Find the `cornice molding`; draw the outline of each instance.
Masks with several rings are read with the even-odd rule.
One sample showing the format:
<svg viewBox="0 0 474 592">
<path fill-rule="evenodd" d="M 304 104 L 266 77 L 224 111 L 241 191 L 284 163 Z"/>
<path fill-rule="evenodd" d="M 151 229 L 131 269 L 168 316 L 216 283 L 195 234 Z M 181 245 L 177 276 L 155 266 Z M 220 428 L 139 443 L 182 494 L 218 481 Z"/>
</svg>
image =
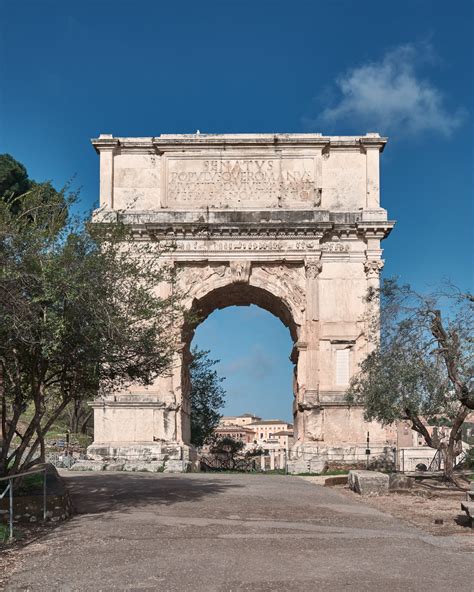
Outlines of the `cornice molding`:
<svg viewBox="0 0 474 592">
<path fill-rule="evenodd" d="M 377 134 L 368 134 L 364 136 L 324 136 L 320 134 L 286 134 L 282 133 L 272 134 L 197 134 L 163 134 L 153 137 L 115 137 L 109 134 L 102 134 L 91 141 L 97 151 L 107 147 L 112 141 L 124 151 L 146 150 L 161 153 L 176 150 L 182 150 L 184 146 L 188 150 L 208 148 L 231 148 L 252 147 L 264 150 L 284 148 L 314 147 L 319 150 L 338 150 L 365 149 L 370 146 L 382 151 L 388 139 Z"/>
<path fill-rule="evenodd" d="M 245 237 L 250 239 L 267 238 L 311 238 L 320 240 L 322 245 L 336 240 L 364 238 L 370 236 L 386 238 L 394 226 L 395 221 L 361 222 L 359 212 L 331 212 L 324 210 L 314 210 L 308 211 L 296 210 L 256 211 L 207 210 L 183 211 L 162 210 L 143 212 L 134 212 L 102 209 L 94 213 L 93 221 L 97 223 L 112 223 L 120 221 L 130 227 L 133 233 L 139 236 L 147 235 L 152 238 L 234 238 Z"/>
</svg>

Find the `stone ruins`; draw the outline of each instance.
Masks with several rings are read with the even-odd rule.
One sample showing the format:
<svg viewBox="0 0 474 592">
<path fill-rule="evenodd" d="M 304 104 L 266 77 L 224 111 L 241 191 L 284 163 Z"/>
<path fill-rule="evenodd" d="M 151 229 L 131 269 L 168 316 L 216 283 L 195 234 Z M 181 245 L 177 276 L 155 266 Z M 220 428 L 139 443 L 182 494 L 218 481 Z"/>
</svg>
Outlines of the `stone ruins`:
<svg viewBox="0 0 474 592">
<path fill-rule="evenodd" d="M 394 226 L 379 202 L 379 159 L 387 140 L 372 132 L 361 137 L 325 136 L 318 134 L 256 134 L 210 135 L 198 134 L 129 138 L 101 135 L 92 142 L 100 157 L 100 209 L 94 218 L 98 221 L 115 216 L 130 226 L 138 240 L 174 245 L 164 256 L 179 270 L 178 277 L 187 295 L 186 306 L 204 319 L 219 307 L 255 304 L 273 313 L 287 326 L 292 337 L 294 441 L 291 451 L 290 470 L 298 471 L 318 467 L 323 459 L 352 461 L 365 459 L 366 437 L 369 430 L 372 454 L 382 453 L 387 444 L 387 433 L 378 423 L 365 424 L 361 408 L 346 406 L 345 394 L 350 378 L 371 346 L 367 337 L 365 294 L 369 288 L 377 288 L 383 265 L 381 243 Z M 184 330 L 172 375 L 161 378 L 150 388 L 133 388 L 94 403 L 94 443 L 88 448 L 91 458 L 166 461 L 167 470 L 183 471 L 191 468 L 195 455 L 190 443 L 189 350 L 192 332 Z M 159 286 L 162 295 L 169 293 L 170 286 Z"/>
</svg>

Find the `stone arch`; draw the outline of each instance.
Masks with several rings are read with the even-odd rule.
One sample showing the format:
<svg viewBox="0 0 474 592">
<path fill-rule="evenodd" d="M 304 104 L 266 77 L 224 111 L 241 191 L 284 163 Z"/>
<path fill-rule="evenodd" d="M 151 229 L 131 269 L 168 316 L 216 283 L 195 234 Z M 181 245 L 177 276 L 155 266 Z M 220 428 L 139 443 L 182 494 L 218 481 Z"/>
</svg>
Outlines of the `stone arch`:
<svg viewBox="0 0 474 592">
<path fill-rule="evenodd" d="M 188 367 L 191 361 L 190 345 L 196 329 L 211 314 L 216 310 L 234 306 L 249 306 L 253 304 L 269 312 L 276 317 L 288 328 L 293 344 L 289 359 L 294 365 L 293 374 L 293 414 L 297 414 L 298 408 L 296 401 L 298 386 L 297 376 L 298 350 L 295 346 L 300 336 L 301 325 L 298 316 L 302 312 L 291 298 L 291 294 L 285 293 L 281 286 L 273 285 L 273 290 L 246 281 L 227 279 L 222 278 L 218 281 L 206 282 L 196 282 L 194 287 L 189 286 L 191 295 L 188 301 L 188 309 L 191 314 L 192 323 L 184 323 L 182 331 L 181 382 L 180 394 L 182 415 L 180 424 L 182 441 L 189 445 L 191 416 L 188 398 L 191 386 Z"/>
<path fill-rule="evenodd" d="M 271 313 L 280 319 L 285 326 L 289 329 L 293 342 L 297 342 L 299 331 L 299 325 L 294 321 L 294 316 L 286 299 L 264 288 L 244 283 L 229 283 L 213 289 L 207 292 L 198 298 L 194 298 L 191 307 L 191 312 L 198 316 L 199 323 L 203 322 L 210 314 L 216 310 L 232 306 L 248 306 L 252 304 L 256 305 Z"/>
<path fill-rule="evenodd" d="M 169 265 L 183 272 L 177 274 L 189 310 L 199 310 L 203 319 L 215 308 L 252 302 L 275 314 L 289 327 L 294 343 L 292 359 L 295 365 L 295 442 L 291 452 L 294 462 L 289 471 L 305 471 L 320 466 L 324 459 L 365 460 L 365 436 L 370 428 L 372 451 L 385 445 L 388 436 L 382 426 L 365 423 L 361 408 L 348 408 L 344 398 L 348 378 L 357 368 L 368 349 L 363 301 L 368 288 L 377 288 L 383 264 L 381 242 L 394 226 L 379 202 L 379 155 L 387 140 L 372 132 L 364 136 L 323 136 L 319 134 L 292 134 L 164 135 L 155 137 L 119 138 L 106 134 L 92 141 L 100 156 L 100 209 L 94 215 L 95 224 L 121 220 L 134 238 L 149 245 L 151 255 L 156 249 Z M 94 402 L 94 442 L 88 453 L 99 458 L 151 459 L 166 461 L 167 470 L 187 470 L 192 466 L 194 453 L 186 438 L 189 420 L 186 397 L 186 355 L 193 329 L 176 322 L 178 344 L 172 369 L 147 388 L 133 385 Z M 156 287 L 161 296 L 168 297 L 174 291 L 175 283 Z M 349 356 L 336 354 L 341 349 L 352 351 Z"/>
</svg>

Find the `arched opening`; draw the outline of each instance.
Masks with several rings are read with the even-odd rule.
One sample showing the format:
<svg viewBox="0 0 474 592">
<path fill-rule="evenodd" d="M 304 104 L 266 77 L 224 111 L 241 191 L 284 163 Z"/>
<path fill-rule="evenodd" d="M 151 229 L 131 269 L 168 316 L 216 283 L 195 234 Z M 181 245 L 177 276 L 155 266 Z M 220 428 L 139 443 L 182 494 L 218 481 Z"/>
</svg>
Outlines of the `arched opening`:
<svg viewBox="0 0 474 592">
<path fill-rule="evenodd" d="M 191 388 L 189 365 L 192 359 L 191 350 L 193 345 L 199 344 L 198 337 L 207 325 L 206 320 L 213 325 L 214 330 L 223 333 L 228 332 L 226 345 L 227 355 L 226 361 L 233 357 L 236 362 L 235 373 L 253 372 L 255 376 L 239 380 L 237 375 L 231 378 L 224 415 L 254 414 L 263 420 L 278 419 L 291 426 L 296 407 L 294 402 L 297 390 L 296 377 L 297 350 L 294 346 L 299 337 L 299 329 L 287 304 L 280 298 L 262 288 L 243 283 L 233 283 L 210 291 L 200 298 L 194 299 L 191 309 L 192 323 L 184 327 L 183 335 L 182 394 L 184 416 L 182 425 L 184 443 L 190 443 L 191 410 L 188 399 Z M 269 400 L 268 390 L 272 388 L 272 381 L 264 374 L 271 371 L 271 362 L 276 363 L 278 367 L 277 375 L 281 377 L 280 383 L 275 389 L 276 404 Z M 239 370 L 239 356 L 243 357 L 238 345 L 232 349 L 231 339 L 237 339 L 251 345 L 254 350 L 249 352 Z M 267 343 L 256 335 L 249 339 L 257 327 L 266 325 L 274 328 L 268 332 Z M 246 385 L 254 388 L 250 396 L 236 397 L 236 390 Z M 255 435 L 255 440 L 260 440 L 262 436 L 273 436 L 277 430 L 270 427 Z M 203 349 L 211 349 L 211 357 L 221 359 L 224 352 L 218 348 L 206 347 L 205 343 Z M 272 353 L 272 334 L 277 335 L 280 342 L 279 351 Z M 258 388 L 266 389 L 263 397 L 268 405 L 259 404 Z M 255 385 L 248 385 L 251 378 L 255 380 Z M 252 352 L 256 359 L 251 361 Z M 290 429 L 283 426 L 281 431 Z M 262 363 L 258 366 L 259 356 Z"/>
</svg>

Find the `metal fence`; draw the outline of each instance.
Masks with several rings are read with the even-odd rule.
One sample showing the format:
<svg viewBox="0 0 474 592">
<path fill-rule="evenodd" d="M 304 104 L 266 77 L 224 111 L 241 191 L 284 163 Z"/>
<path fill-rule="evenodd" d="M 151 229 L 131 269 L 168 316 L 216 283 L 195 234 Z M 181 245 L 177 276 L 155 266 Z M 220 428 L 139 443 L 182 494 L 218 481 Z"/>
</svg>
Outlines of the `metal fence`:
<svg viewBox="0 0 474 592">
<path fill-rule="evenodd" d="M 13 481 L 19 478 L 34 474 L 43 473 L 43 520 L 46 521 L 47 513 L 46 507 L 47 493 L 47 481 L 46 477 L 47 465 L 40 466 L 41 467 L 6 477 L 0 478 L 0 483 L 8 481 L 8 484 L 0 495 L 0 499 L 3 499 L 8 492 L 9 496 L 9 538 L 13 539 L 13 500 L 14 496 Z"/>
</svg>

